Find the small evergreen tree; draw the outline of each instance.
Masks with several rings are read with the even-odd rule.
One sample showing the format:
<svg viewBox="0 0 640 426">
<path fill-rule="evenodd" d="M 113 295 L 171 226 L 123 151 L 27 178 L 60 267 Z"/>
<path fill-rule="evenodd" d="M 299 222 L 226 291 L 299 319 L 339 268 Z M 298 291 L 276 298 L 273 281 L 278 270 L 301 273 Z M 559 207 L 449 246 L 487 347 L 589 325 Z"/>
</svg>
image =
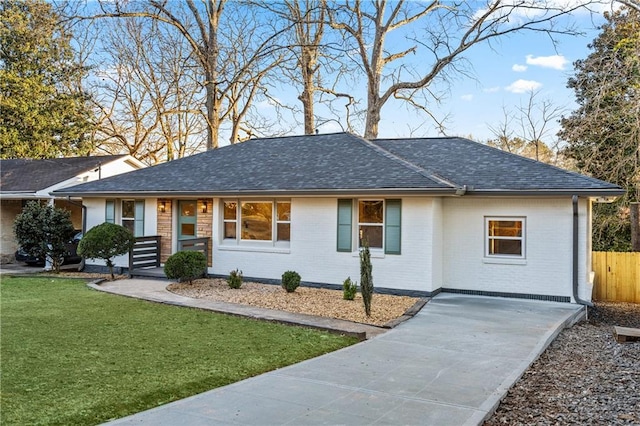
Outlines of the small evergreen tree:
<svg viewBox="0 0 640 426">
<path fill-rule="evenodd" d="M 360 269 L 361 273 L 360 286 L 366 315 L 369 317 L 371 314 L 371 304 L 374 288 L 372 274 L 372 267 L 368 242 L 363 240 L 360 252 Z"/>
<path fill-rule="evenodd" d="M 70 212 L 50 205 L 44 205 L 36 201 L 30 201 L 16 218 L 14 224 L 14 231 L 18 242 L 24 251 L 31 256 L 41 259 L 48 259 L 51 263 L 53 270 L 58 274 L 64 257 L 68 254 L 67 245 L 74 232 L 74 228 L 70 218 Z"/>
<path fill-rule="evenodd" d="M 105 222 L 90 229 L 79 243 L 77 253 L 87 258 L 104 260 L 109 269 L 111 281 L 115 278 L 113 271 L 113 259 L 117 256 L 126 254 L 132 249 L 135 241 L 134 235 L 125 227 L 115 224 Z"/>
</svg>

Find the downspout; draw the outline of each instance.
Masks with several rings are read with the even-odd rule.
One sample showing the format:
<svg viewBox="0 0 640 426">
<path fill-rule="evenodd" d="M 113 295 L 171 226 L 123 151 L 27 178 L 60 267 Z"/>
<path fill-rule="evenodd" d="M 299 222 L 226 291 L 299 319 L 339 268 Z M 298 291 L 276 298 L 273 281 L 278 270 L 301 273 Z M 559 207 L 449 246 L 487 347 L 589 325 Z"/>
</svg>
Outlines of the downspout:
<svg viewBox="0 0 640 426">
<path fill-rule="evenodd" d="M 579 257 L 578 248 L 578 228 L 579 224 L 578 207 L 578 195 L 572 195 L 573 217 L 573 246 L 572 273 L 573 295 L 574 300 L 578 303 L 586 306 L 593 307 L 593 303 L 579 299 L 578 292 Z"/>
</svg>

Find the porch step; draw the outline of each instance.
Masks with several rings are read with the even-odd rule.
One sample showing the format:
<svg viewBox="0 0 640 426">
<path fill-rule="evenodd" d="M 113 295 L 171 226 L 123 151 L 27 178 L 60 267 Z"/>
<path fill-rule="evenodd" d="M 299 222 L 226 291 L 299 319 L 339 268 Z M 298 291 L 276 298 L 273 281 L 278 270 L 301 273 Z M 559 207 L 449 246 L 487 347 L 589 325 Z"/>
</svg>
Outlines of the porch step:
<svg viewBox="0 0 640 426">
<path fill-rule="evenodd" d="M 133 269 L 130 273 L 130 277 L 143 277 L 162 278 L 166 278 L 163 267 L 153 267 L 151 268 L 139 268 Z"/>
</svg>

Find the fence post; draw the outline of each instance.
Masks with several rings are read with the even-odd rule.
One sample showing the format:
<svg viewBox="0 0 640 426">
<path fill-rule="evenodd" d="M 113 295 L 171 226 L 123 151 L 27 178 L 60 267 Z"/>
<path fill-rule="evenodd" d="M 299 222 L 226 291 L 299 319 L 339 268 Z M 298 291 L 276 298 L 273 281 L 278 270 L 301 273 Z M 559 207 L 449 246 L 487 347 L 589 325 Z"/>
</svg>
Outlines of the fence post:
<svg viewBox="0 0 640 426">
<path fill-rule="evenodd" d="M 631 202 L 630 205 L 631 236 L 632 251 L 636 252 L 640 252 L 640 202 Z"/>
</svg>

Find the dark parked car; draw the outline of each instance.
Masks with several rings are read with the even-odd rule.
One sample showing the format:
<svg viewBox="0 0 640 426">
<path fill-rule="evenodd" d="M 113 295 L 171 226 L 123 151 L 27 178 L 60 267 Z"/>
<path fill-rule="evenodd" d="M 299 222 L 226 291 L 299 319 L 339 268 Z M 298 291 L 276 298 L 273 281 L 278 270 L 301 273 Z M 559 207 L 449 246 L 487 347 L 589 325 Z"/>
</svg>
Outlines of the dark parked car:
<svg viewBox="0 0 640 426">
<path fill-rule="evenodd" d="M 68 254 L 64 256 L 62 265 L 78 264 L 82 263 L 82 258 L 77 252 L 78 245 L 83 236 L 82 231 L 77 231 L 71 240 L 67 244 L 67 248 Z M 44 266 L 45 262 L 43 259 L 31 256 L 25 252 L 22 248 L 18 248 L 15 254 L 16 261 L 23 262 L 31 266 Z"/>
</svg>

